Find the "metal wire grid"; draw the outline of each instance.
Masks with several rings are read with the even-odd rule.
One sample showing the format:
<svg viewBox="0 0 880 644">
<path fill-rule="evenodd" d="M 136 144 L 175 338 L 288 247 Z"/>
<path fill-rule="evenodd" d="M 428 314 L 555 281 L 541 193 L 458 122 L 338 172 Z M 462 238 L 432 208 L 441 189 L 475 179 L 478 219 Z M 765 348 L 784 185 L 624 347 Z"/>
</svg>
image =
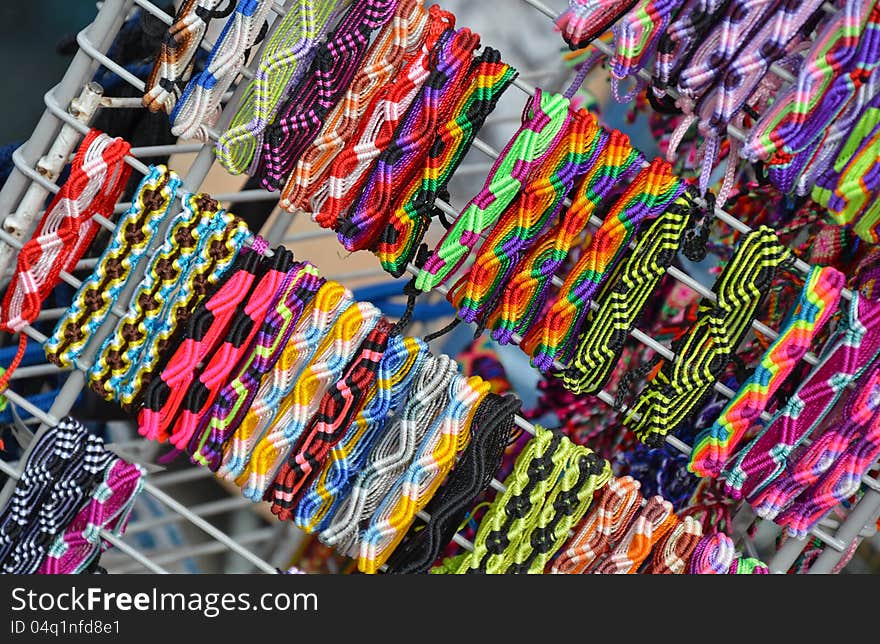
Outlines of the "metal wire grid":
<svg viewBox="0 0 880 644">
<path fill-rule="evenodd" d="M 144 82 L 104 55 L 134 4 L 170 25 L 172 17 L 147 0 L 105 0 L 94 22 L 76 37 L 80 48 L 60 84 L 45 94 L 46 109 L 28 142 L 13 155 L 14 170 L 0 194 L 0 218 L 14 217 L 44 200 L 48 194 L 59 189 L 53 181 L 72 151 L 77 137 L 70 134 L 84 134 L 95 108 L 140 108 L 139 99 L 104 97 L 88 83 L 97 68 L 102 65 L 142 92 Z M 820 525 L 812 533 L 827 546 L 811 568 L 811 572 L 829 572 L 859 540 L 874 533 L 873 524 L 880 509 L 880 484 L 872 475 L 863 478 L 867 492 L 840 524 L 826 519 L 822 524 L 836 529 L 833 535 Z M 264 535 L 235 539 L 212 525 L 204 517 L 248 505 L 239 499 L 204 504 L 189 509 L 148 480 L 144 492 L 217 541 L 195 547 L 205 551 L 226 548 L 263 572 L 273 572 L 277 569 L 247 547 Z M 179 153 L 197 153 L 183 179 L 183 191 L 197 191 L 214 162 L 211 146 L 184 141 L 178 144 L 133 148 L 126 162 L 143 175 L 149 169 L 140 159 Z M 49 426 L 68 413 L 86 381 L 82 370 L 71 371 L 48 413 L 44 413 L 13 391 L 6 392 L 9 400 Z M 332 231 L 316 230 L 285 237 L 291 218 L 277 212 L 264 234 L 273 242 L 303 242 L 330 235 Z M 789 539 L 770 561 L 771 571 L 786 571 L 805 547 L 807 540 Z M 153 572 L 165 572 L 159 560 L 149 558 L 125 542 L 110 535 L 108 540 L 140 565 Z M 246 84 L 242 82 L 230 93 L 216 128 L 208 133 L 213 141 L 229 122 Z M 273 200 L 278 196 L 264 190 L 247 190 L 235 193 L 213 194 L 218 200 L 238 202 Z M 713 297 L 712 291 L 685 272 L 673 267 L 668 274 L 705 297 Z M 633 338 L 670 360 L 675 354 L 639 329 L 632 331 Z M 54 364 L 20 368 L 18 378 L 57 373 Z M 718 207 L 716 216 L 735 229 L 746 233 L 750 228 Z M 103 326 L 82 360 L 86 368 L 101 340 L 113 329 Z M 549 72 L 522 73 L 514 85 L 530 96 L 535 90 L 523 78 L 543 76 Z M 538 0 L 520 0 L 551 20 L 557 13 Z M 473 147 L 493 160 L 499 152 L 478 138 Z M 0 229 L 0 240 L 16 250 L 21 247 L 20 239 Z M 379 269 L 334 276 L 340 280 L 384 274 Z M 462 165 L 461 173 L 484 173 L 490 164 Z M 241 74 L 244 79 L 251 79 L 259 59 L 259 52 Z M 755 320 L 752 328 L 773 339 L 778 334 Z M 686 454 L 691 448 L 672 436 L 666 442 Z M 437 204 L 450 217 L 457 217 L 459 211 L 444 201 Z M 6 463 L 0 463 L 0 470 L 15 479 L 19 471 Z M 46 337 L 31 327 L 24 330 L 35 341 L 43 343 Z M 43 313 L 44 320 L 59 316 L 65 309 L 51 309 Z M 63 274 L 62 279 L 76 288 L 81 282 L 71 275 Z M 735 392 L 717 383 L 716 391 L 730 398 Z M 518 417 L 517 424 L 526 431 L 534 431 L 530 424 Z M 97 217 L 98 223 L 112 231 L 112 221 Z M 137 280 L 133 281 L 120 297 L 126 301 Z M 465 548 L 473 548 L 467 540 L 456 536 L 456 541 Z M 91 268 L 95 260 L 84 260 L 78 268 Z M 610 405 L 611 397 L 604 391 L 597 396 Z M 745 134 L 732 128 L 728 134 L 739 139 Z M 274 12 L 282 16 L 285 6 L 275 3 Z M 801 261 L 796 267 L 805 273 L 810 267 Z M 816 356 L 807 353 L 806 362 L 816 364 Z M 504 486 L 496 480 L 491 487 L 502 492 Z M 115 212 L 123 212 L 129 204 L 119 203 Z M 594 227 L 602 223 L 595 216 L 590 222 Z M 596 42 L 597 49 L 608 50 L 605 44 Z M 211 49 L 212 43 L 205 41 L 201 47 Z M 68 148 L 59 152 L 59 141 Z M 562 283 L 557 276 L 553 282 L 558 286 Z M 207 469 L 197 476 L 209 476 Z M 92 111 L 81 108 L 93 104 Z M 89 92 L 98 94 L 97 102 Z"/>
</svg>

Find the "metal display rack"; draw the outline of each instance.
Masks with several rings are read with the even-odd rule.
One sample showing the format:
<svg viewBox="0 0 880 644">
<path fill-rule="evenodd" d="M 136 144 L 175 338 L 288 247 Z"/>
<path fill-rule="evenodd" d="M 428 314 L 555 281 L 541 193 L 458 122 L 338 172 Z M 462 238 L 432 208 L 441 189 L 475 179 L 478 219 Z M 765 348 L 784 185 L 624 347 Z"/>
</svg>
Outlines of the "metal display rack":
<svg viewBox="0 0 880 644">
<path fill-rule="evenodd" d="M 131 11 L 135 6 L 171 25 L 172 17 L 148 0 L 104 0 L 94 21 L 76 36 L 79 49 L 60 83 L 44 95 L 46 109 L 28 141 L 13 154 L 14 169 L 0 192 L 0 276 L 9 272 L 14 258 L 38 220 L 47 196 L 60 190 L 55 182 L 98 109 L 141 108 L 140 98 L 104 97 L 102 88 L 91 81 L 97 69 L 102 66 L 142 93 L 145 83 L 105 54 Z M 252 570 L 274 574 L 280 565 L 259 554 L 256 548 L 295 528 L 290 523 L 233 537 L 205 518 L 238 511 L 251 505 L 247 499 L 236 497 L 189 506 L 162 489 L 167 484 L 211 477 L 208 469 L 192 468 L 178 472 L 147 476 L 143 492 L 174 515 L 132 524 L 123 539 L 103 531 L 102 536 L 130 561 L 109 567 L 111 572 L 166 572 L 165 564 L 186 557 L 226 551 L 238 556 Z M 862 539 L 873 535 L 880 508 L 880 486 L 876 465 L 863 479 L 865 493 L 840 522 L 825 518 L 811 533 L 825 548 L 809 569 L 811 573 L 830 573 Z M 206 144 L 188 141 L 132 149 L 125 161 L 140 175 L 148 173 L 147 160 L 173 154 L 195 153 L 185 172 L 175 166 L 184 181 L 179 193 L 199 191 L 214 163 L 213 143 L 230 121 L 248 83 L 241 82 L 227 95 L 221 115 Z M 28 412 L 44 426 L 53 425 L 70 412 L 86 382 L 82 368 L 70 371 L 47 413 L 14 391 L 17 379 L 55 375 L 61 370 L 51 363 L 18 368 L 11 387 L 4 394 L 11 403 Z M 185 521 L 209 537 L 210 541 L 159 556 L 148 555 L 133 545 L 131 535 L 175 520 Z M 293 217 L 276 211 L 260 233 L 271 243 L 304 244 L 335 232 L 313 229 L 288 236 Z M 772 572 L 787 572 L 810 540 L 789 538 L 768 562 Z M 220 202 L 277 201 L 277 194 L 260 189 L 211 195 Z M 500 2 L 521 2 L 535 10 L 536 25 L 550 30 L 557 12 L 539 0 L 496 0 Z M 102 340 L 112 329 L 117 315 L 122 314 L 118 306 L 113 309 L 110 321 L 101 326 L 78 364 L 87 368 Z M 709 288 L 680 268 L 670 267 L 667 274 L 705 297 L 715 297 Z M 674 352 L 637 328 L 632 330 L 631 337 L 667 359 L 675 360 Z M 327 276 L 341 281 L 386 275 L 380 268 Z M 535 89 L 524 79 L 542 77 L 542 73 L 522 73 L 514 83 L 525 99 Z M 749 227 L 718 207 L 716 217 L 737 231 L 748 232 Z M 20 474 L 19 465 L 0 461 L 0 469 L 8 478 L 7 491 Z M 250 63 L 240 72 L 243 82 L 253 78 L 260 56 L 259 50 L 251 54 Z M 498 151 L 480 138 L 472 146 L 491 161 L 498 157 Z M 491 165 L 480 163 L 461 166 L 458 174 L 485 173 Z M 751 328 L 769 338 L 776 338 L 776 332 L 755 319 Z M 66 308 L 44 309 L 39 320 L 58 319 Z M 671 435 L 666 443 L 687 455 L 691 447 Z M 33 342 L 43 343 L 47 338 L 33 327 L 23 330 Z M 127 301 L 139 280 L 133 278 L 120 295 L 120 301 Z M 445 202 L 437 202 L 439 208 L 454 219 L 460 210 Z M 736 392 L 717 382 L 714 391 L 730 399 Z M 75 276 L 62 272 L 61 279 L 76 289 L 81 282 Z M 277 0 L 273 8 L 275 17 L 284 15 L 288 3 Z M 92 269 L 96 258 L 82 259 L 77 269 Z M 108 218 L 94 218 L 102 227 L 113 231 L 114 225 Z M 535 431 L 529 422 L 517 417 L 517 425 L 525 431 Z M 614 398 L 603 390 L 597 397 L 612 406 Z M 730 127 L 727 134 L 740 140 L 745 133 Z M 773 69 L 786 82 L 794 80 L 785 70 Z M 473 548 L 467 540 L 456 535 L 456 542 L 464 548 Z M 593 46 L 610 54 L 609 46 L 596 40 Z M 811 267 L 800 260 L 794 267 L 806 273 Z M 818 363 L 815 355 L 809 352 L 804 358 L 811 365 Z M 123 212 L 130 204 L 118 203 L 115 212 Z M 502 492 L 504 485 L 493 479 L 492 487 Z M 209 51 L 213 45 L 207 38 L 200 46 Z M 602 222 L 595 215 L 590 222 L 594 228 Z M 435 297 L 445 296 L 446 290 L 440 287 Z M 554 277 L 554 284 L 561 285 L 560 277 Z"/>
</svg>

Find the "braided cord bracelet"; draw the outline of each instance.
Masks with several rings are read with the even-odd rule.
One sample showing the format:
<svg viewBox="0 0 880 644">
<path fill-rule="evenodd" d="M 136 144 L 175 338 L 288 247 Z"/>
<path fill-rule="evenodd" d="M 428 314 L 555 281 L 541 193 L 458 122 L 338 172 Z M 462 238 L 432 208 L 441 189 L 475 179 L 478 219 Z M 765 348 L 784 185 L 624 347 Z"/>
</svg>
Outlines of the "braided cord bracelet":
<svg viewBox="0 0 880 644">
<path fill-rule="evenodd" d="M 555 23 L 556 27 L 561 33 L 563 38 L 572 50 L 582 49 L 607 31 L 628 11 L 636 4 L 636 0 L 569 0 L 569 6 L 557 19 Z"/>
<path fill-rule="evenodd" d="M 494 473 L 500 465 L 514 428 L 514 417 L 522 403 L 514 396 L 503 397 L 489 392 L 478 405 L 471 421 L 471 440 L 443 485 L 425 507 L 430 518 L 424 527 L 411 526 L 404 539 L 391 555 L 387 563 L 391 571 L 401 574 L 426 573 L 440 554 L 442 548 L 451 541 L 458 527 L 476 498 L 488 488 Z"/>
<path fill-rule="evenodd" d="M 10 497 L 0 512 L 0 564 L 4 563 L 8 555 L 15 546 L 19 536 L 25 531 L 64 469 L 67 462 L 80 457 L 86 440 L 86 430 L 79 422 L 72 418 L 66 417 L 37 436 L 26 457 L 21 474 Z"/>
<path fill-rule="evenodd" d="M 328 38 L 319 48 L 307 75 L 303 77 L 286 102 L 277 112 L 275 122 L 266 129 L 262 145 L 262 152 L 255 171 L 265 189 L 277 190 L 286 180 L 300 156 L 315 139 L 328 112 L 339 101 L 359 68 L 369 46 L 371 32 L 382 27 L 389 22 L 398 0 L 365 0 L 352 4 Z"/>
<path fill-rule="evenodd" d="M 682 108 L 686 111 L 715 84 L 728 69 L 738 54 L 750 41 L 750 35 L 767 21 L 768 15 L 775 7 L 775 0 L 731 0 L 721 18 L 693 54 L 678 79 L 676 88 L 683 98 L 689 99 L 690 104 L 682 104 Z"/>
<path fill-rule="evenodd" d="M 387 347 L 392 325 L 381 318 L 364 339 L 339 381 L 333 384 L 325 394 L 315 415 L 269 487 L 266 496 L 272 501 L 272 512 L 282 520 L 289 520 L 294 516 L 299 499 L 306 487 L 321 469 L 331 449 L 343 439 L 355 417 L 361 412 L 376 381 L 380 365 Z"/>
<path fill-rule="evenodd" d="M 817 108 L 811 112 L 806 122 L 794 134 L 790 143 L 790 150 L 801 150 L 823 133 L 829 125 L 836 121 L 840 115 L 856 97 L 860 89 L 868 80 L 880 64 L 880 6 L 873 2 L 869 13 L 866 5 L 860 10 L 867 14 L 867 21 L 863 17 L 857 49 L 854 55 L 846 63 L 845 72 L 835 75 L 830 86 L 822 96 Z M 855 21 L 861 17 L 856 14 Z"/>
<path fill-rule="evenodd" d="M 765 563 L 758 559 L 749 557 L 743 557 L 738 553 L 732 564 L 728 574 L 759 575 L 770 574 L 769 568 Z"/>
<path fill-rule="evenodd" d="M 337 221 L 338 238 L 345 248 L 350 251 L 372 248 L 387 224 L 390 214 L 394 212 L 405 195 L 403 190 L 422 168 L 438 129 L 450 116 L 459 96 L 467 87 L 464 78 L 471 69 L 474 52 L 479 46 L 479 36 L 465 27 L 455 32 L 447 32 L 439 40 L 436 52 L 431 54 L 431 72 L 406 115 L 397 128 L 388 146 L 376 160 L 364 187 L 347 216 Z"/>
<path fill-rule="evenodd" d="M 875 363 L 858 382 L 860 386 L 847 397 L 838 421 L 824 428 L 811 444 L 801 451 L 796 452 L 786 465 L 784 472 L 756 495 L 753 500 L 755 511 L 763 518 L 775 520 L 780 513 L 791 518 L 790 506 L 796 500 L 802 506 L 799 496 L 810 497 L 805 491 L 810 489 L 841 462 L 841 458 L 851 445 L 858 442 L 872 431 L 872 427 L 878 420 L 877 394 L 880 389 L 880 367 Z M 854 494 L 861 482 L 857 481 Z"/>
<path fill-rule="evenodd" d="M 428 20 L 428 14 L 420 0 L 399 0 L 394 15 L 379 33 L 366 54 L 363 65 L 355 76 L 342 99 L 327 115 L 320 134 L 304 152 L 296 164 L 282 192 L 279 204 L 286 211 L 309 210 L 311 197 L 328 176 L 332 161 L 350 139 L 373 99 L 399 70 L 407 52 L 421 45 Z"/>
<path fill-rule="evenodd" d="M 202 462 L 196 457 L 204 443 L 205 437 L 204 431 L 208 420 L 206 415 L 221 389 L 227 382 L 246 352 L 254 350 L 251 345 L 274 301 L 281 292 L 293 261 L 293 252 L 278 246 L 270 260 L 266 260 L 249 296 L 239 304 L 224 339 L 211 354 L 207 363 L 190 385 L 178 416 L 174 422 L 171 441 L 179 450 L 186 444 L 193 462 Z"/>
<path fill-rule="evenodd" d="M 447 403 L 420 444 L 412 462 L 385 495 L 361 535 L 358 565 L 362 572 L 374 574 L 383 566 L 405 535 L 420 511 L 425 507 L 452 468 L 457 456 L 471 441 L 471 423 L 474 413 L 490 388 L 490 384 L 477 376 L 469 378 L 457 376 L 450 381 Z"/>
<path fill-rule="evenodd" d="M 685 574 L 692 555 L 703 535 L 701 523 L 690 516 L 686 516 L 654 544 L 651 558 L 645 569 L 645 574 Z"/>
<path fill-rule="evenodd" d="M 426 292 L 443 283 L 448 276 L 460 267 L 476 244 L 482 232 L 492 227 L 519 192 L 532 173 L 540 167 L 548 153 L 554 148 L 562 136 L 570 119 L 570 100 L 562 95 L 537 91 L 524 108 L 522 125 L 504 148 L 493 166 L 481 191 L 472 199 L 429 257 L 416 279 L 416 288 Z"/>
<path fill-rule="evenodd" d="M 317 187 L 311 199 L 311 210 L 316 221 L 324 228 L 335 228 L 337 220 L 347 212 L 368 179 L 374 161 L 387 147 L 394 133 L 429 75 L 430 60 L 441 36 L 454 26 L 454 16 L 433 5 L 428 13 L 428 20 L 421 41 L 413 44 L 413 48 L 407 51 L 397 76 L 380 90 L 366 109 L 353 134 L 331 164 L 326 180 Z"/>
<path fill-rule="evenodd" d="M 592 574 L 635 574 L 643 562 L 649 557 L 656 542 L 669 531 L 673 529 L 678 520 L 672 509 L 672 504 L 661 496 L 657 495 L 650 498 L 637 515 L 626 534 L 594 569 Z"/>
<path fill-rule="evenodd" d="M 106 469 L 103 481 L 97 486 L 87 504 L 81 508 L 62 533 L 58 534 L 46 552 L 46 556 L 37 570 L 37 574 L 82 574 L 109 544 L 101 538 L 100 531 L 107 531 L 118 537 L 122 535 L 137 496 L 143 487 L 144 471 L 139 466 L 130 464 L 118 458 Z"/>
<path fill-rule="evenodd" d="M 862 484 L 862 478 L 880 457 L 880 409 L 876 406 L 877 390 L 875 385 L 871 402 L 873 414 L 861 429 L 862 433 L 852 441 L 827 471 L 790 506 L 778 516 L 778 523 L 784 526 L 789 534 L 802 539 L 833 508 L 856 494 Z"/>
<path fill-rule="evenodd" d="M 112 214 L 113 208 L 128 180 L 132 169 L 123 161 L 130 148 L 127 142 L 92 129 L 82 141 L 73 160 L 68 178 L 48 205 L 32 236 L 21 248 L 16 259 L 16 268 L 7 287 L 0 311 L 0 330 L 11 334 L 20 333 L 18 349 L 10 364 L 0 378 L 0 392 L 4 389 L 24 356 L 28 340 L 22 330 L 37 319 L 43 302 L 57 285 L 62 271 L 71 272 L 84 254 L 97 232 L 98 224 L 92 219 L 96 215 L 107 217 Z"/>
<path fill-rule="evenodd" d="M 320 41 L 338 13 L 347 7 L 349 1 L 323 0 L 316 1 L 296 0 L 280 20 L 262 51 L 258 68 L 253 79 L 247 87 L 228 128 L 218 139 L 215 150 L 218 161 L 229 173 L 237 175 L 255 168 L 261 148 L 265 130 L 272 122 L 278 109 L 292 87 L 297 85 L 314 58 Z"/>
<path fill-rule="evenodd" d="M 198 256 L 199 242 L 206 233 L 213 228 L 213 219 L 209 216 L 203 216 L 201 209 L 188 207 L 195 203 L 191 200 L 185 199 L 184 209 L 171 222 L 165 241 L 154 254 L 143 278 L 132 296 L 124 316 L 117 321 L 114 332 L 107 336 L 97 354 L 98 358 L 91 367 L 89 373 L 91 388 L 99 395 L 107 400 L 119 400 L 119 393 L 157 326 L 162 324 L 165 318 L 164 313 L 178 285 L 182 274 Z"/>
<path fill-rule="evenodd" d="M 603 131 L 598 134 L 606 140 L 593 164 L 581 181 L 572 200 L 572 204 L 549 230 L 526 253 L 521 264 L 524 268 L 516 273 L 503 291 L 499 314 L 492 318 L 493 338 L 504 344 L 510 343 L 513 333 L 521 333 L 530 328 L 535 316 L 540 312 L 549 293 L 553 276 L 558 272 L 598 206 L 607 200 L 616 187 L 638 171 L 642 161 L 642 155 L 631 146 L 628 137 L 615 129 L 608 135 Z"/>
<path fill-rule="evenodd" d="M 681 196 L 675 203 L 653 221 L 639 238 L 614 286 L 609 289 L 580 339 L 572 361 L 563 373 L 565 388 L 577 394 L 595 394 L 605 386 L 623 351 L 627 338 L 678 252 L 686 231 L 692 223 L 693 205 Z"/>
<path fill-rule="evenodd" d="M 179 344 L 169 358 L 160 376 L 152 381 L 144 393 L 144 405 L 138 414 L 139 433 L 152 441 L 166 442 L 170 438 L 175 441 L 179 438 L 169 434 L 190 384 L 197 376 L 198 365 L 212 354 L 227 332 L 243 295 L 247 298 L 260 267 L 260 257 L 258 253 L 252 252 L 238 259 L 228 275 L 214 292 L 201 303 L 190 319 Z"/>
<path fill-rule="evenodd" d="M 40 506 L 31 522 L 17 538 L 15 546 L 6 559 L 3 569 L 6 574 L 32 574 L 37 571 L 56 535 L 63 531 L 103 478 L 103 473 L 115 457 L 105 449 L 102 439 L 88 433 L 85 437 L 83 448 L 76 457 L 69 460 L 59 474 L 46 499 Z"/>
<path fill-rule="evenodd" d="M 245 496 L 257 502 L 263 498 L 271 482 L 318 408 L 331 383 L 339 380 L 343 370 L 361 342 L 377 322 L 380 312 L 372 304 L 356 302 L 342 312 L 326 337 L 322 338 L 314 354 L 294 384 L 290 393 L 282 402 L 271 424 L 255 448 L 246 469 L 237 481 L 242 488 Z"/>
<path fill-rule="evenodd" d="M 699 541 L 692 554 L 688 566 L 688 574 L 728 574 L 737 552 L 733 542 L 725 533 L 718 532 L 709 536 L 705 536 Z"/>
<path fill-rule="evenodd" d="M 171 113 L 180 95 L 181 90 L 192 74 L 196 56 L 211 21 L 228 17 L 235 8 L 236 0 L 228 0 L 226 9 L 222 10 L 217 9 L 224 0 L 185 0 L 180 6 L 172 23 L 168 28 L 162 40 L 160 49 L 145 85 L 143 105 L 152 112 L 164 111 L 167 115 Z"/>
<path fill-rule="evenodd" d="M 752 375 L 743 383 L 711 427 L 700 432 L 695 439 L 688 469 L 699 476 L 719 477 L 723 467 L 747 431 L 756 424 L 778 389 L 809 349 L 814 338 L 821 333 L 831 317 L 836 311 L 845 281 L 844 275 L 832 267 L 814 267 L 808 275 L 798 300 L 782 324 L 778 336 L 766 351 Z"/>
<path fill-rule="evenodd" d="M 739 246 L 713 287 L 717 300 L 701 299 L 697 320 L 688 332 L 676 342 L 674 362 L 666 361 L 641 393 L 624 421 L 642 442 L 654 446 L 679 427 L 690 415 L 709 390 L 717 377 L 726 366 L 749 327 L 750 323 L 778 268 L 791 259 L 791 252 L 780 244 L 775 232 L 768 227 L 762 226 L 744 236 Z"/>
<path fill-rule="evenodd" d="M 512 566 L 514 554 L 523 536 L 529 534 L 538 520 L 545 500 L 565 468 L 571 452 L 575 445 L 560 433 L 536 426 L 535 437 L 529 441 L 518 456 L 512 472 L 504 481 L 505 492 L 497 496 L 481 521 L 474 540 L 474 550 L 450 562 L 445 563 L 444 567 L 457 574 L 463 574 L 469 571 L 493 574 L 506 572 Z"/>
<path fill-rule="evenodd" d="M 657 49 L 659 41 L 675 14 L 683 4 L 683 0 L 642 0 L 634 4 L 612 27 L 615 46 L 615 52 L 610 61 L 610 72 L 613 94 L 618 102 L 631 102 L 642 87 L 641 81 L 636 83 L 635 88 L 629 93 L 622 95 L 619 90 L 620 81 L 635 75 L 645 67 L 648 61 Z"/>
<path fill-rule="evenodd" d="M 555 360 L 566 362 L 570 357 L 582 325 L 590 309 L 589 305 L 606 279 L 618 263 L 631 238 L 638 230 L 643 221 L 654 218 L 664 211 L 681 196 L 686 186 L 672 173 L 672 167 L 663 160 L 655 159 L 641 171 L 614 204 L 588 246 L 566 278 L 549 310 L 525 333 L 521 346 L 532 358 L 532 364 L 543 372 L 547 371 Z"/>
<path fill-rule="evenodd" d="M 168 117 L 172 124 L 171 132 L 175 136 L 186 139 L 196 139 L 204 142 L 209 139 L 208 127 L 217 121 L 222 97 L 238 76 L 245 63 L 248 53 L 263 32 L 266 19 L 275 0 L 240 0 L 213 47 L 204 70 L 192 76 Z"/>
<path fill-rule="evenodd" d="M 427 153 L 427 159 L 421 174 L 417 172 L 410 183 L 399 193 L 405 196 L 391 215 L 377 242 L 375 251 L 384 269 L 396 277 L 403 275 L 426 233 L 432 217 L 436 215 L 435 204 L 437 197 L 445 194 L 448 184 L 486 119 L 495 108 L 497 101 L 517 76 L 517 71 L 502 61 L 500 52 L 487 46 L 475 60 L 469 73 L 470 84 L 460 96 L 450 118 L 439 127 L 439 131 Z"/>
<path fill-rule="evenodd" d="M 132 200 L 132 205 L 119 219 L 114 237 L 99 259 L 93 272 L 78 289 L 66 313 L 58 322 L 51 337 L 43 344 L 47 359 L 61 367 L 70 367 L 74 365 L 99 326 L 107 319 L 111 306 L 127 283 L 131 275 L 143 258 L 158 228 L 167 216 L 172 199 L 180 180 L 163 166 L 151 168 L 140 184 Z"/>
<path fill-rule="evenodd" d="M 204 442 L 195 457 L 215 473 L 219 470 L 222 461 L 224 445 L 243 421 L 257 395 L 263 380 L 274 368 L 299 321 L 307 315 L 307 306 L 312 300 L 324 281 L 316 267 L 309 263 L 294 264 L 290 271 L 290 279 L 286 288 L 269 311 L 255 341 L 255 345 L 247 359 L 238 364 L 229 382 L 220 392 L 206 416 L 208 420 Z"/>
<path fill-rule="evenodd" d="M 782 94 L 779 101 L 769 107 L 757 122 L 746 140 L 742 154 L 751 160 L 773 160 L 777 163 L 789 164 L 792 160 L 791 156 L 796 150 L 788 143 L 806 123 L 833 82 L 834 78 L 849 66 L 858 46 L 859 36 L 867 18 L 863 3 L 853 0 L 847 0 L 842 11 L 835 13 L 820 31 L 806 55 L 796 83 Z"/>
<path fill-rule="evenodd" d="M 820 362 L 762 431 L 745 447 L 723 474 L 725 478 L 725 492 L 734 498 L 752 498 L 781 474 L 790 455 L 814 429 L 822 423 L 849 384 L 858 380 L 880 351 L 880 304 L 855 292 L 849 307 L 820 355 Z"/>
<path fill-rule="evenodd" d="M 586 516 L 555 561 L 551 570 L 552 574 L 585 574 L 598 561 L 604 557 L 625 535 L 632 519 L 639 510 L 642 497 L 639 492 L 641 484 L 631 476 L 611 477 L 607 484 L 596 492 L 596 497 Z"/>
<path fill-rule="evenodd" d="M 252 451 L 276 416 L 281 402 L 290 394 L 302 370 L 311 360 L 319 344 L 330 331 L 340 314 L 352 304 L 352 294 L 336 282 L 324 282 L 306 305 L 293 333 L 284 347 L 271 372 L 263 378 L 254 401 L 236 430 L 231 440 L 227 442 L 223 463 L 217 474 L 231 481 L 236 480 L 243 475 L 252 455 Z"/>
<path fill-rule="evenodd" d="M 542 166 L 536 169 L 520 193 L 498 220 L 477 253 L 475 261 L 457 287 L 450 290 L 450 301 L 458 310 L 458 317 L 472 324 L 492 311 L 512 273 L 518 269 L 522 256 L 541 234 L 549 221 L 554 220 L 577 179 L 588 171 L 602 150 L 603 137 L 599 136 L 600 127 L 593 116 L 585 110 L 578 110 L 573 115 L 559 144 L 548 154 Z"/>
<path fill-rule="evenodd" d="M 394 335 L 389 339 L 387 349 L 381 360 L 375 383 L 368 393 L 365 405 L 346 432 L 341 442 L 332 448 L 325 463 L 303 496 L 296 510 L 295 523 L 308 532 L 320 532 L 328 527 L 332 518 L 349 492 L 377 440 L 382 436 L 391 411 L 397 409 L 406 399 L 413 382 L 428 354 L 427 345 L 419 339 Z"/>
<path fill-rule="evenodd" d="M 716 23 L 727 4 L 727 0 L 688 0 L 661 35 L 654 60 L 654 71 L 651 82 L 653 94 L 658 97 L 664 95 L 669 87 L 677 83 L 679 73 L 695 49 L 705 38 L 708 32 Z"/>
<path fill-rule="evenodd" d="M 339 552 L 355 553 L 362 535 L 361 526 L 372 516 L 384 497 L 413 461 L 419 446 L 439 415 L 443 413 L 448 400 L 447 392 L 450 384 L 457 375 L 458 367 L 452 359 L 444 355 L 437 357 L 428 355 L 422 364 L 399 415 L 394 418 L 383 435 L 370 452 L 364 468 L 358 475 L 348 497 L 340 505 L 328 527 L 321 532 L 319 538 L 326 544 L 337 548 Z"/>
<path fill-rule="evenodd" d="M 141 394 L 161 367 L 163 358 L 167 357 L 169 344 L 181 328 L 185 328 L 192 314 L 211 288 L 217 285 L 233 264 L 250 233 L 246 223 L 234 215 L 222 210 L 217 210 L 218 205 L 213 199 L 201 200 L 202 195 L 190 196 L 192 207 L 202 209 L 203 221 L 214 210 L 209 229 L 199 236 L 196 257 L 190 261 L 178 280 L 179 288 L 168 300 L 161 317 L 153 316 L 154 324 L 137 361 L 133 365 L 119 392 L 119 399 L 122 405 L 130 409 L 134 407 Z"/>
<path fill-rule="evenodd" d="M 568 462 L 559 481 L 545 501 L 537 522 L 530 534 L 521 539 L 513 555 L 513 562 L 509 572 L 517 574 L 542 574 L 548 562 L 563 545 L 575 524 L 582 518 L 590 506 L 596 491 L 604 486 L 612 476 L 610 463 L 584 446 L 576 445 L 571 451 Z"/>
</svg>

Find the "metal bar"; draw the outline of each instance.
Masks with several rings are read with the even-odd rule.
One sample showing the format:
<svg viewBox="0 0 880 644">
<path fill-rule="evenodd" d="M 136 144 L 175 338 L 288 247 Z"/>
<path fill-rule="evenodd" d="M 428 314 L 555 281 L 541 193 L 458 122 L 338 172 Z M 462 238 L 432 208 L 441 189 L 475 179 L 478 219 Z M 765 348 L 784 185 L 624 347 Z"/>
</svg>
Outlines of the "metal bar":
<svg viewBox="0 0 880 644">
<path fill-rule="evenodd" d="M 878 513 L 880 513 L 880 492 L 869 488 L 851 511 L 835 534 L 835 538 L 847 547 L 840 550 L 827 548 L 819 556 L 809 570 L 809 574 L 826 574 L 831 573 L 841 560 L 844 553 L 848 550 L 849 546 L 861 540 L 859 535 L 865 526 L 877 520 Z"/>
<path fill-rule="evenodd" d="M 252 501 L 244 497 L 232 497 L 193 506 L 189 509 L 197 516 L 206 517 L 255 505 Z M 183 516 L 176 514 L 170 514 L 165 516 L 147 519 L 130 524 L 125 531 L 127 535 L 133 534 L 183 520 Z"/>
</svg>

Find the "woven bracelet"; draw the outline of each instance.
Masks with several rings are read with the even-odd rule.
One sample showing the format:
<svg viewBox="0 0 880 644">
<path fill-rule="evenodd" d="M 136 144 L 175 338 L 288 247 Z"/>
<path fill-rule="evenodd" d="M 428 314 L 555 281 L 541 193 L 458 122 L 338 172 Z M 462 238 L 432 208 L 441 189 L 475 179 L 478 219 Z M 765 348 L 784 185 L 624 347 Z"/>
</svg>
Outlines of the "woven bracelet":
<svg viewBox="0 0 880 644">
<path fill-rule="evenodd" d="M 773 229 L 763 226 L 744 236 L 739 246 L 713 287 L 717 301 L 704 298 L 701 302 L 697 320 L 689 331 L 674 344 L 675 362 L 664 360 L 660 369 L 642 392 L 625 419 L 626 424 L 642 442 L 655 446 L 682 424 L 699 405 L 720 373 L 725 368 L 748 329 L 758 307 L 780 265 L 791 260 L 791 252 L 781 245 Z"/>
</svg>

